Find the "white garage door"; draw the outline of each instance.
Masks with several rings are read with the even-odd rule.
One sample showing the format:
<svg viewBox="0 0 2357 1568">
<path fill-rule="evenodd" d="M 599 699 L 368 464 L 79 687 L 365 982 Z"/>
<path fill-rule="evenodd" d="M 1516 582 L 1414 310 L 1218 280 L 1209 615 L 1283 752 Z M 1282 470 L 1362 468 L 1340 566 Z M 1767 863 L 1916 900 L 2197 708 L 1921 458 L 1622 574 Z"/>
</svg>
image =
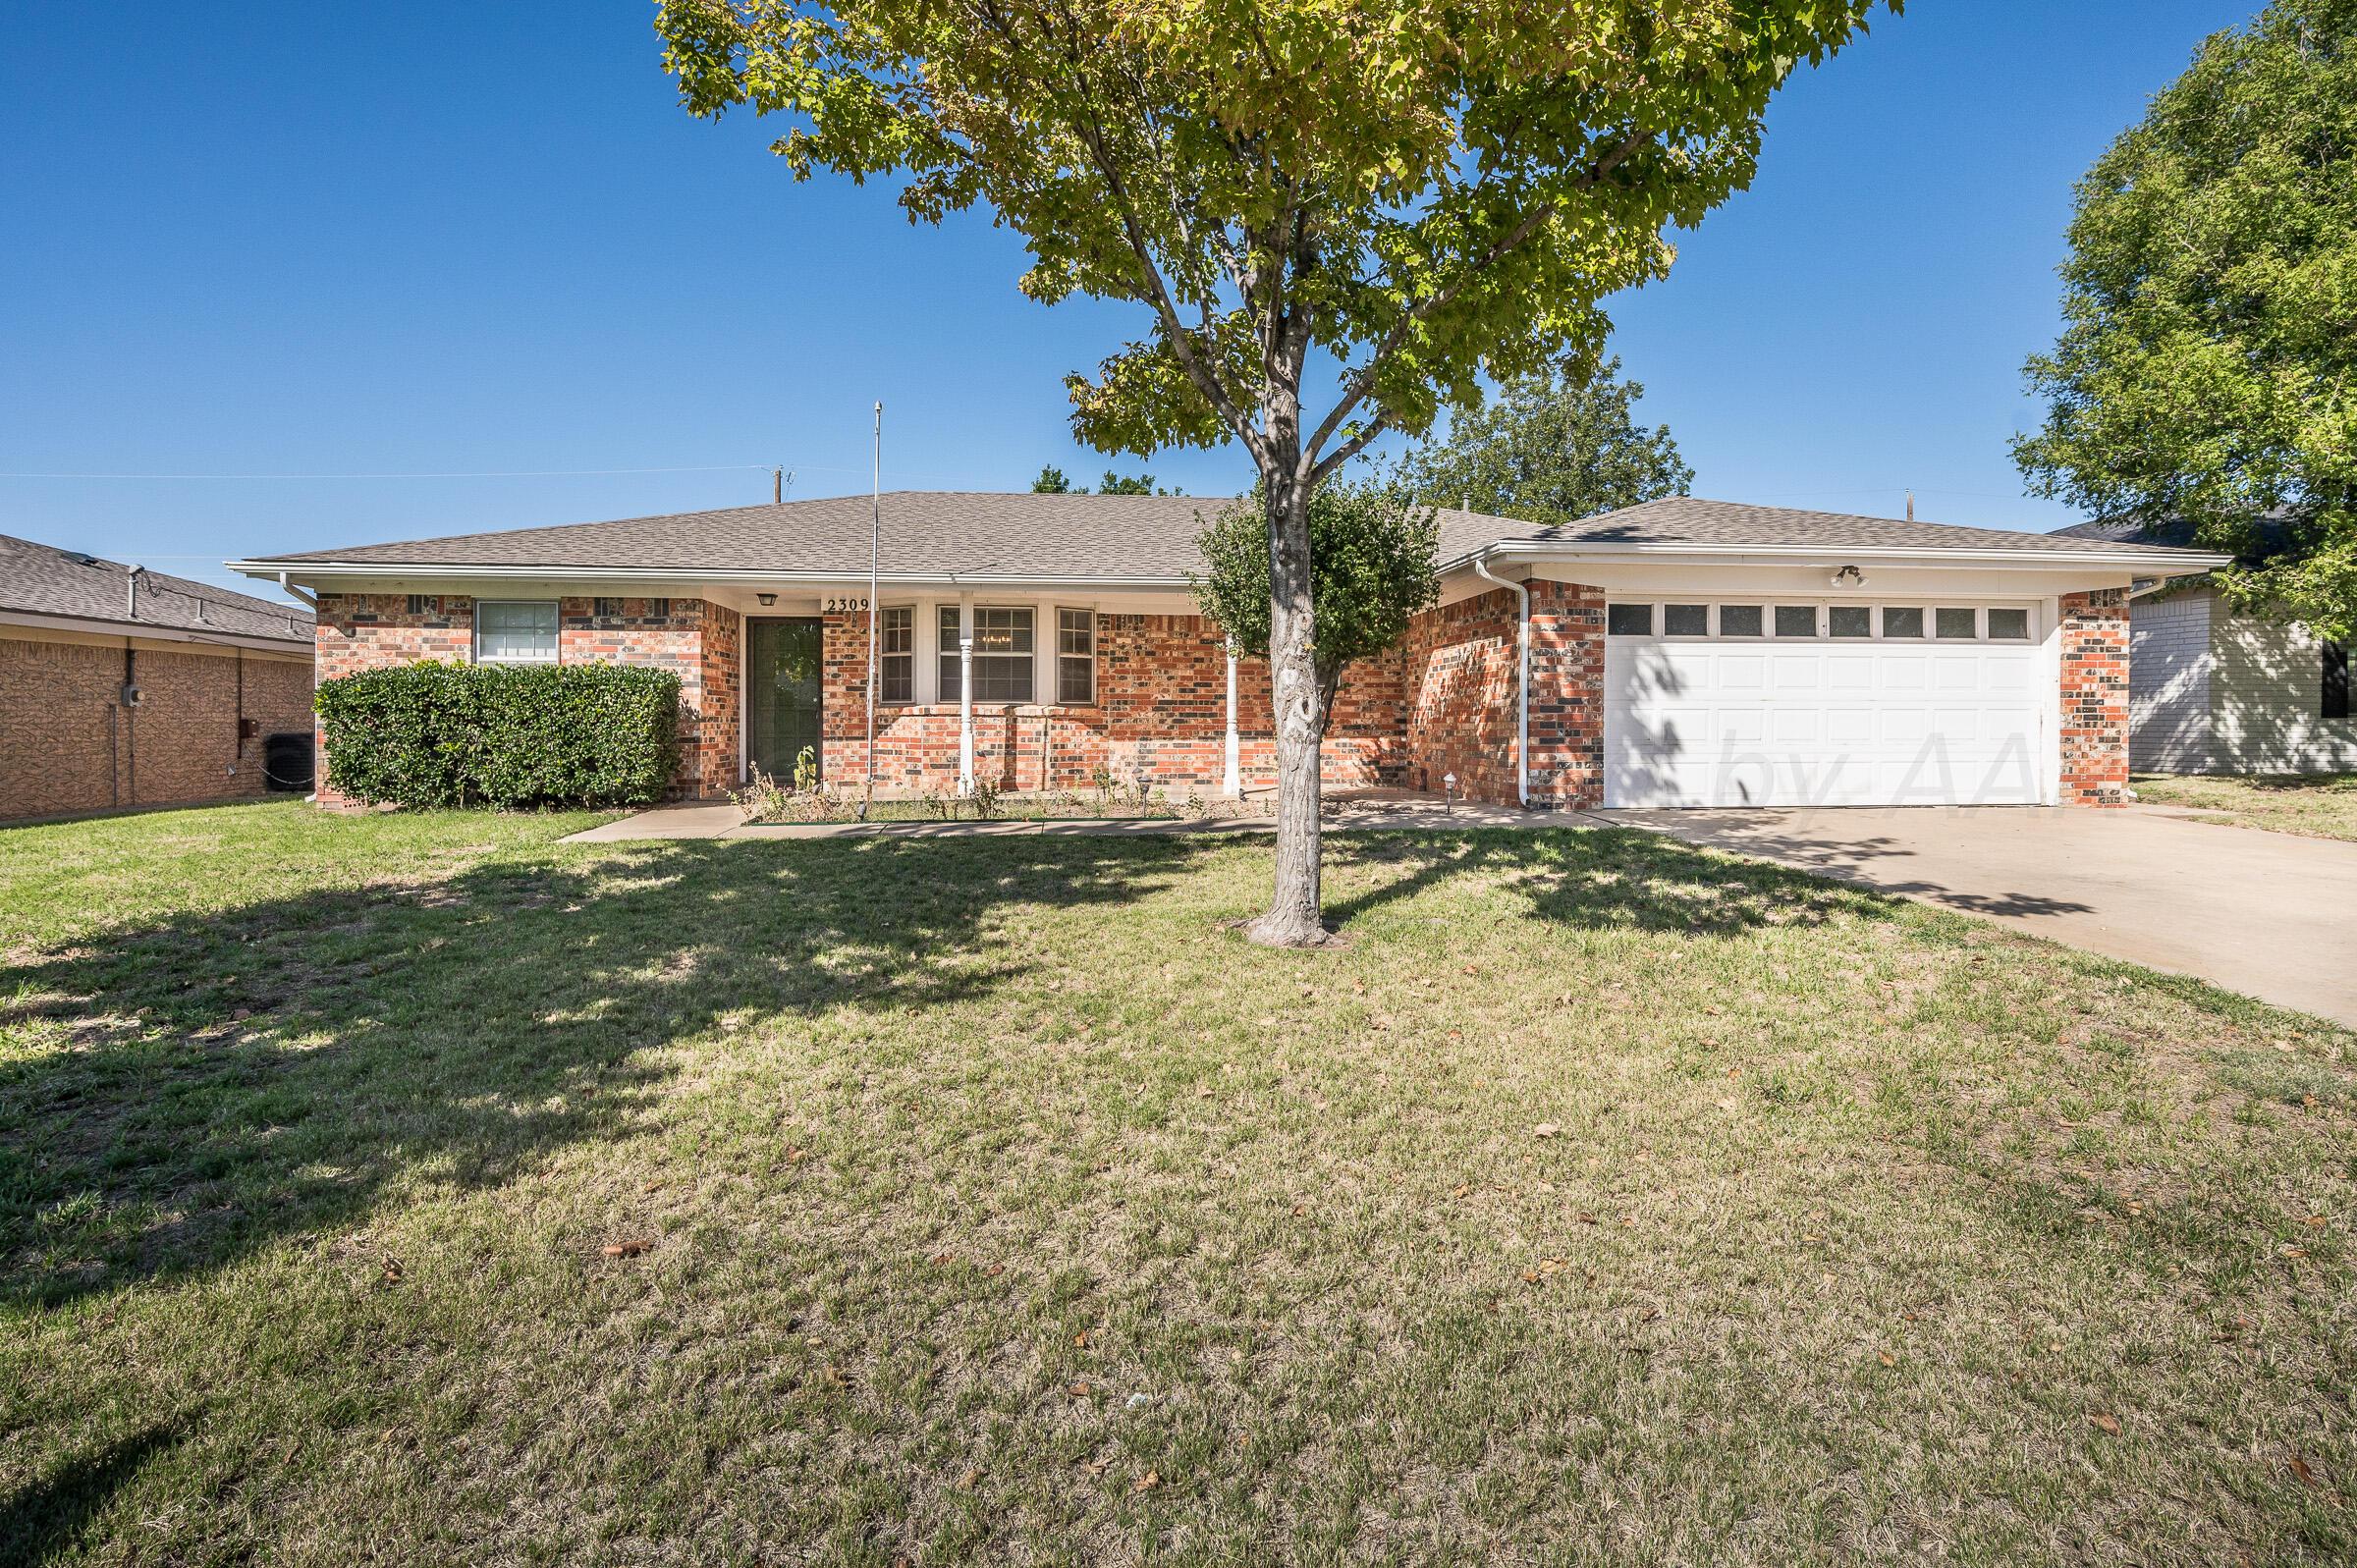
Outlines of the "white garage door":
<svg viewBox="0 0 2357 1568">
<path fill-rule="evenodd" d="M 2047 728 L 2042 653 L 2031 636 L 2036 615 L 2029 606 L 1974 604 L 1843 605 L 1615 600 L 1608 606 L 1605 736 L 1607 806 L 2036 804 L 2040 799 Z"/>
</svg>

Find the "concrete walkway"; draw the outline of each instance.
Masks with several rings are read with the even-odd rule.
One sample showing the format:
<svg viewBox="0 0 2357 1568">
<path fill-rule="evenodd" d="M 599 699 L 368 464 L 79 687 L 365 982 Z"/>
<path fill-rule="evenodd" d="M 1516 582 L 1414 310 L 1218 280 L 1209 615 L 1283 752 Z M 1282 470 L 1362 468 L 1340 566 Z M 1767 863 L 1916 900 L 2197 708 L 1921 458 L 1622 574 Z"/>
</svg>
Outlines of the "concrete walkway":
<svg viewBox="0 0 2357 1568">
<path fill-rule="evenodd" d="M 1588 814 L 1596 822 L 1662 832 L 1693 843 L 1754 856 L 1971 913 L 2106 955 L 2206 979 L 2228 989 L 2357 1027 L 2357 844 L 2195 822 L 2160 809 L 1988 808 L 1601 811 Z"/>
</svg>

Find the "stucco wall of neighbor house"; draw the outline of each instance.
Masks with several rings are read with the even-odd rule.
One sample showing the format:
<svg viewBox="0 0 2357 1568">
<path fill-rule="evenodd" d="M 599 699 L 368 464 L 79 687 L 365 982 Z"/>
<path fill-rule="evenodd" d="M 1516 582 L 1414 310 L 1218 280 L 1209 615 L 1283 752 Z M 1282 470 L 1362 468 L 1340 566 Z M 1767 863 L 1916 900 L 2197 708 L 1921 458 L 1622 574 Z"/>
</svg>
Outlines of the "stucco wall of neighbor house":
<svg viewBox="0 0 2357 1568">
<path fill-rule="evenodd" d="M 2061 804 L 2110 807 L 2127 804 L 2130 760 L 2129 618 L 2126 589 L 2109 588 L 2061 595 L 2058 602 L 2060 715 L 2059 791 Z"/>
<path fill-rule="evenodd" d="M 976 776 L 1006 789 L 1087 789 L 1101 780 L 1210 795 L 1224 787 L 1228 654 L 1217 625 L 1199 615 L 1097 613 L 1096 618 L 1096 694 L 1094 703 L 973 704 Z M 1403 766 L 1398 671 L 1396 657 L 1352 668 L 1337 695 L 1324 752 L 1323 779 L 1336 787 L 1398 783 Z M 958 778 L 960 715 L 958 703 L 929 702 L 878 707 L 873 769 L 878 789 L 902 794 L 954 791 Z M 863 611 L 826 615 L 823 631 L 825 771 L 838 787 L 856 788 L 865 776 L 866 618 Z M 1275 746 L 1269 676 L 1265 662 L 1245 657 L 1237 662 L 1238 773 L 1246 789 L 1275 784 Z M 1056 675 L 1053 657 L 1042 657 L 1034 689 L 1050 690 Z M 937 689 L 922 660 L 937 657 L 920 643 L 917 690 Z M 1053 636 L 1053 620 L 1044 618 L 1039 635 Z"/>
<path fill-rule="evenodd" d="M 311 663 L 300 654 L 133 639 L 133 676 L 142 694 L 139 707 L 126 708 L 121 700 L 126 672 L 124 639 L 16 634 L 29 628 L 0 628 L 0 820 L 257 797 L 267 792 L 263 744 L 269 734 L 304 730 L 310 727 Z M 240 738 L 240 715 L 254 722 L 254 737 Z"/>
<path fill-rule="evenodd" d="M 558 599 L 560 664 L 605 663 L 670 669 L 682 679 L 681 756 L 674 792 L 688 797 L 725 795 L 737 776 L 740 623 L 736 612 L 697 598 L 624 597 L 607 600 L 569 596 Z M 339 593 L 320 593 L 315 639 L 319 679 L 328 680 L 368 669 L 431 660 L 472 662 L 475 596 L 463 594 Z M 332 783 L 332 758 L 327 758 L 319 795 L 326 804 L 345 803 Z"/>
<path fill-rule="evenodd" d="M 2135 600 L 2130 609 L 2131 650 L 2130 660 L 2131 766 L 2138 772 L 2190 773 L 2210 770 L 2212 661 L 2210 641 L 2215 594 L 2205 589 Z"/>
</svg>

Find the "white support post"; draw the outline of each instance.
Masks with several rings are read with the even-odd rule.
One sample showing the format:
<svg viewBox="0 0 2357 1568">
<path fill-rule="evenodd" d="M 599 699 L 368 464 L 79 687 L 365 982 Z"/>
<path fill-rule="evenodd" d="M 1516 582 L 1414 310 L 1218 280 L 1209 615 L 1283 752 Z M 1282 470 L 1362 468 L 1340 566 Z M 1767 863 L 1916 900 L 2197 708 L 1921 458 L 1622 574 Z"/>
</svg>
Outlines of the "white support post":
<svg viewBox="0 0 2357 1568">
<path fill-rule="evenodd" d="M 1232 639 L 1227 646 L 1226 673 L 1226 723 L 1224 752 L 1225 773 L 1224 793 L 1231 798 L 1239 798 L 1241 793 L 1240 749 L 1237 723 L 1237 663 Z"/>
<path fill-rule="evenodd" d="M 959 784 L 960 793 L 971 794 L 974 788 L 974 737 L 972 716 L 973 677 L 972 667 L 973 633 L 973 615 L 970 595 L 961 595 L 959 608 L 960 671 L 959 676 Z"/>
</svg>

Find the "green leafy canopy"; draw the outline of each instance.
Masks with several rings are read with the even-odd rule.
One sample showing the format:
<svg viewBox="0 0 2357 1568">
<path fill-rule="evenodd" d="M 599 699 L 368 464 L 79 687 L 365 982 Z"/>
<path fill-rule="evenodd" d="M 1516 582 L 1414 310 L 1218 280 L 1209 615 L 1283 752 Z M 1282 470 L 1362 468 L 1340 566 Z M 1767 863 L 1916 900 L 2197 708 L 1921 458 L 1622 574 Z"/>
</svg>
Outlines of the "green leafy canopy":
<svg viewBox="0 0 2357 1568">
<path fill-rule="evenodd" d="M 1618 379 L 1619 361 L 1614 358 L 1600 366 L 1578 359 L 1508 382 L 1484 407 L 1453 414 L 1446 433 L 1413 449 L 1394 467 L 1393 482 L 1398 490 L 1421 501 L 1550 524 L 1562 524 L 1685 491 L 1693 477 L 1667 426 L 1644 429 L 1633 419 L 1632 406 L 1645 391 L 1640 383 Z"/>
<path fill-rule="evenodd" d="M 1379 655 L 1398 642 L 1412 616 L 1438 602 L 1438 519 L 1433 508 L 1409 506 L 1384 485 L 1336 481 L 1321 488 L 1307 503 L 1316 615 L 1311 638 L 1321 698 L 1330 705 L 1344 666 Z M 1199 603 L 1243 654 L 1266 659 L 1271 641 L 1270 538 L 1261 503 L 1251 496 L 1224 507 L 1197 538 L 1206 569 L 1191 580 Z"/>
<path fill-rule="evenodd" d="M 1021 287 L 1048 303 L 1078 294 L 1140 302 L 1152 312 L 1149 332 L 1069 384 L 1077 435 L 1105 452 L 1239 442 L 1263 477 L 1311 488 L 1388 428 L 1422 433 L 1445 405 L 1477 406 L 1481 374 L 1507 380 L 1604 341 L 1603 297 L 1664 275 L 1673 256 L 1664 229 L 1693 224 L 1753 176 L 1768 98 L 1799 63 L 1819 61 L 1861 29 L 1874 0 L 662 0 L 657 26 L 686 107 L 707 116 L 743 104 L 793 122 L 775 145 L 796 175 L 897 176 L 904 210 L 925 222 L 982 203 L 1024 238 L 1032 260 Z M 1338 368 L 1341 391 L 1321 417 L 1293 419 L 1304 367 L 1314 353 Z"/>
<path fill-rule="evenodd" d="M 2015 442 L 2015 457 L 2035 490 L 2109 516 L 2192 523 L 2202 544 L 2251 558 L 2225 580 L 2244 604 L 2295 617 L 2329 636 L 2357 637 L 2357 0 L 2276 0 L 2246 30 L 2218 33 L 2203 44 L 2189 69 L 2099 161 L 2080 185 L 2063 278 L 2065 329 L 2053 352 L 2029 361 L 2029 383 L 2050 405 L 2043 428 Z M 2268 560 L 2260 524 L 2278 520 L 2289 548 Z"/>
</svg>

